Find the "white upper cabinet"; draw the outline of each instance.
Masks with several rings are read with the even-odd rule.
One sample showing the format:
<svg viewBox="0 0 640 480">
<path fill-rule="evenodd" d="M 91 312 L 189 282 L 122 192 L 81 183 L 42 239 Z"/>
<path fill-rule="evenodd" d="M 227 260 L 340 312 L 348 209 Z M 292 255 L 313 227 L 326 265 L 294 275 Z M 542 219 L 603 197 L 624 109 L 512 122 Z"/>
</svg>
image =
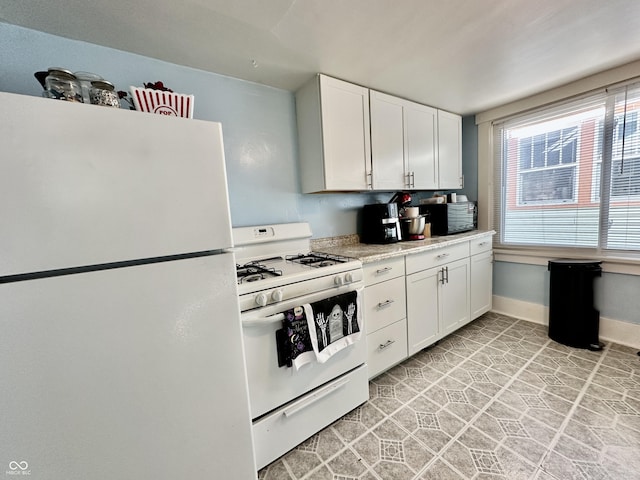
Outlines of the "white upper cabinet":
<svg viewBox="0 0 640 480">
<path fill-rule="evenodd" d="M 296 102 L 301 169 L 302 189 L 304 193 L 328 191 L 362 191 L 371 190 L 371 164 L 369 106 L 369 89 L 319 74 L 296 93 Z"/>
<path fill-rule="evenodd" d="M 386 94 L 371 90 L 370 95 L 371 146 L 372 158 L 372 182 L 374 190 L 400 190 L 409 188 L 409 178 L 405 166 L 404 100 Z"/>
<path fill-rule="evenodd" d="M 372 90 L 370 96 L 372 173 L 372 189 L 385 191 L 402 189 L 417 190 L 431 190 L 455 188 L 461 188 L 461 117 L 456 115 L 410 101 Z"/>
<path fill-rule="evenodd" d="M 406 167 L 409 177 L 410 184 L 409 188 L 417 190 L 430 190 L 442 188 L 438 182 L 438 162 L 436 134 L 438 125 L 437 120 L 438 111 L 434 108 L 412 102 L 406 102 L 404 111 L 405 131 L 405 145 Z"/>
<path fill-rule="evenodd" d="M 438 166 L 439 168 L 438 181 L 440 189 L 458 189 L 463 187 L 461 149 L 462 127 L 462 121 L 460 116 L 447 112 L 438 110 Z"/>
<path fill-rule="evenodd" d="M 462 187 L 461 144 L 461 117 L 450 113 L 319 74 L 296 93 L 296 101 L 302 186 L 303 193 L 339 191 L 380 191 L 457 189 Z"/>
</svg>

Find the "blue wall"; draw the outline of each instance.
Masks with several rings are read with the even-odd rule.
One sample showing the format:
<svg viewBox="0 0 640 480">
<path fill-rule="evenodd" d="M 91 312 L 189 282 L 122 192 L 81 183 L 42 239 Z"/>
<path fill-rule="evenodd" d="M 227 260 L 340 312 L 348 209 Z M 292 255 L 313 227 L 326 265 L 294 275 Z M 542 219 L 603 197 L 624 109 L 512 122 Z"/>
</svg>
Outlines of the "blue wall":
<svg viewBox="0 0 640 480">
<path fill-rule="evenodd" d="M 475 115 L 463 117 L 462 122 L 462 165 L 464 180 L 464 188 L 459 192 L 467 195 L 468 199 L 472 201 L 477 201 L 478 197 L 478 129 L 475 123 Z"/>
<path fill-rule="evenodd" d="M 290 92 L 107 48 L 54 36 L 0 22 L 0 91 L 40 96 L 42 88 L 33 76 L 34 72 L 53 66 L 96 73 L 113 82 L 118 90 L 127 90 L 130 85 L 138 86 L 159 80 L 176 92 L 195 94 L 194 118 L 221 122 L 223 127 L 232 221 L 234 226 L 309 221 L 316 238 L 356 233 L 357 212 L 363 204 L 389 200 L 391 194 L 328 194 L 302 195 L 300 190 L 297 156 L 297 139 L 294 95 Z"/>
<path fill-rule="evenodd" d="M 505 297 L 548 306 L 549 302 L 549 281 L 550 275 L 546 266 L 520 264 L 507 262 L 494 262 L 494 294 Z M 640 324 L 640 316 L 638 312 L 640 285 L 640 277 L 632 275 L 608 273 L 603 273 L 601 277 L 594 278 L 594 303 L 602 317 Z"/>
</svg>

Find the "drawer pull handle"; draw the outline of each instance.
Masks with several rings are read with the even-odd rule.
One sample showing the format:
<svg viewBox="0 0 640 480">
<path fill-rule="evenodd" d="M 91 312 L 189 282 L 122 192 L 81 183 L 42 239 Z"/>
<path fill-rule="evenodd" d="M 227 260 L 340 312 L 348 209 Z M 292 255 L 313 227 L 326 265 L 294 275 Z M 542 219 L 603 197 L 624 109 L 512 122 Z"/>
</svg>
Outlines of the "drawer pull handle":
<svg viewBox="0 0 640 480">
<path fill-rule="evenodd" d="M 481 242 L 477 245 L 481 247 L 487 245 L 488 242 Z"/>
<path fill-rule="evenodd" d="M 380 344 L 378 348 L 380 349 L 378 350 L 383 350 L 395 343 L 395 340 L 387 340 L 384 344 Z"/>
<path fill-rule="evenodd" d="M 395 300 L 390 299 L 383 302 L 378 303 L 378 308 L 383 308 L 388 306 L 395 302 L 393 301 Z"/>
<path fill-rule="evenodd" d="M 342 380 L 334 383 L 302 399 L 283 411 L 284 417 L 290 417 L 304 409 L 311 406 L 318 401 L 342 387 L 346 385 L 351 379 L 342 379 Z"/>
<path fill-rule="evenodd" d="M 450 254 L 448 253 L 444 253 L 437 255 L 436 259 L 437 258 L 439 260 L 444 259 L 450 256 Z"/>
<path fill-rule="evenodd" d="M 376 274 L 382 274 L 390 272 L 393 269 L 390 267 L 384 267 L 384 268 L 376 270 Z"/>
</svg>

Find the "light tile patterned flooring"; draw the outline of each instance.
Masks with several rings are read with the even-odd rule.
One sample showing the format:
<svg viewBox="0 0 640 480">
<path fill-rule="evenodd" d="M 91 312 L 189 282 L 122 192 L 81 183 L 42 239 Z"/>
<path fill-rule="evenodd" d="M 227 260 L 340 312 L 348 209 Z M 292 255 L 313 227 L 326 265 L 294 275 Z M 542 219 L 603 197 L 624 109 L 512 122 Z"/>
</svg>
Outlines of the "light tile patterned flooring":
<svg viewBox="0 0 640 480">
<path fill-rule="evenodd" d="M 417 354 L 370 382 L 370 400 L 259 472 L 259 480 L 389 480 L 530 479 L 534 480 L 601 479 L 640 480 L 640 360 L 636 350 L 609 343 L 601 353 L 567 347 L 549 339 L 546 327 L 489 312 L 438 344 Z"/>
</svg>

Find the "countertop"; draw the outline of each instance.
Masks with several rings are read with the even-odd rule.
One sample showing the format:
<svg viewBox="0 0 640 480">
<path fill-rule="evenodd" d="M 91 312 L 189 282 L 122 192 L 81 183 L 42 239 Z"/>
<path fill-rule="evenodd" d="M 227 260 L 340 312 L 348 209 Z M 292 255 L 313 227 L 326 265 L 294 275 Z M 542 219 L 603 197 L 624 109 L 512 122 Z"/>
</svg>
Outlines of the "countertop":
<svg viewBox="0 0 640 480">
<path fill-rule="evenodd" d="M 494 230 L 475 230 L 454 235 L 429 237 L 423 240 L 405 241 L 382 245 L 360 243 L 357 235 L 316 239 L 311 241 L 311 246 L 314 251 L 356 258 L 365 264 L 400 256 L 409 255 L 453 245 L 495 234 Z"/>
</svg>

